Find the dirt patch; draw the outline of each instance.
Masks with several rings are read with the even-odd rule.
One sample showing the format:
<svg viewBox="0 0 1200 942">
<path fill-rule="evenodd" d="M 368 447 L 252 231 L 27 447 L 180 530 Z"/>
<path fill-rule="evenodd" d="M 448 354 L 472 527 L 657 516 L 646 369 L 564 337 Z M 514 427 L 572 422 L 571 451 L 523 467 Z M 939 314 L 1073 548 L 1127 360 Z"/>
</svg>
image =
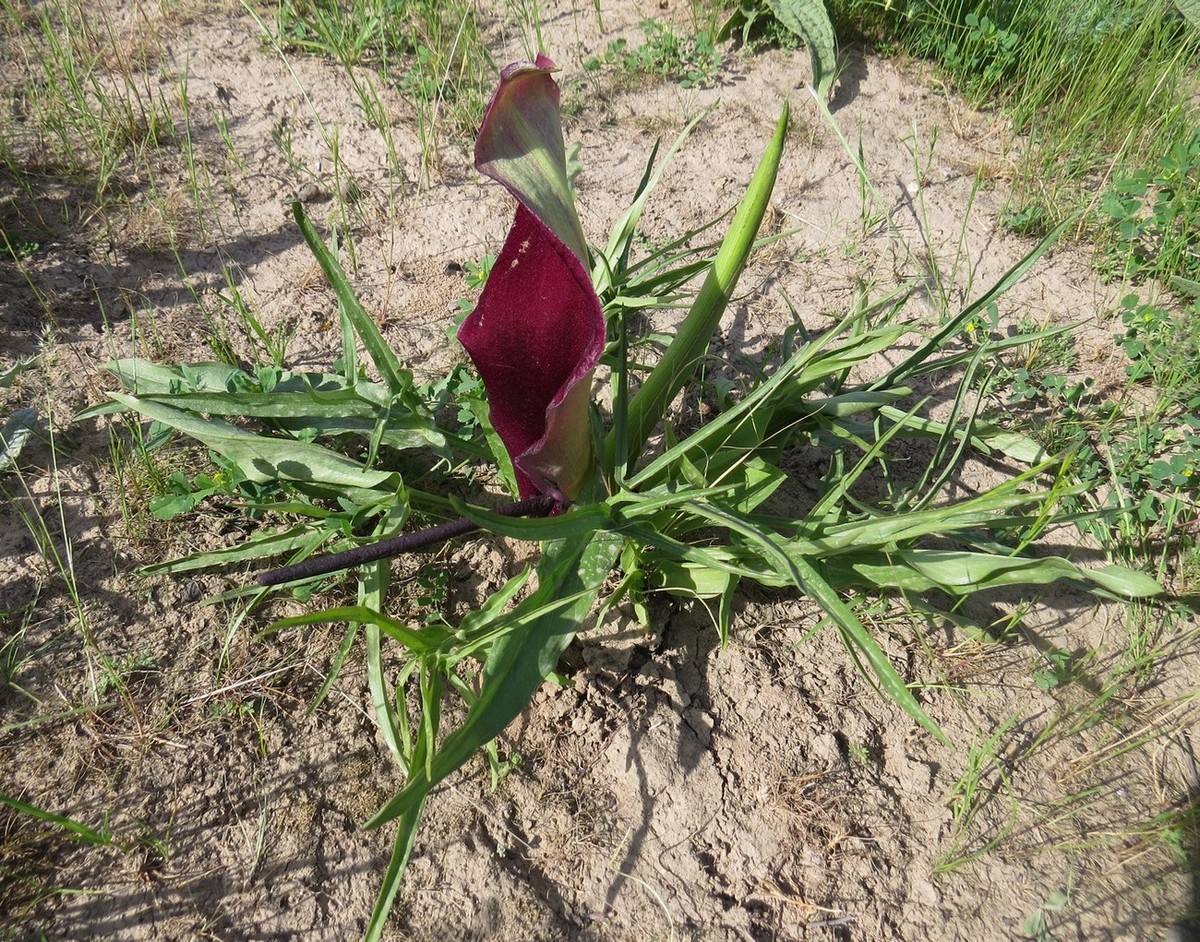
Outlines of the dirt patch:
<svg viewBox="0 0 1200 942">
<path fill-rule="evenodd" d="M 210 601 L 248 581 L 239 571 L 168 580 L 138 576 L 139 565 L 246 538 L 235 515 L 212 505 L 165 525 L 148 515 L 135 468 L 114 476 L 109 448 L 127 432 L 99 421 L 67 426 L 70 414 L 103 398 L 105 360 L 136 355 L 164 362 L 210 359 L 218 342 L 250 361 L 257 353 L 227 303 L 236 287 L 268 333 L 290 334 L 289 364 L 326 367 L 336 356 L 334 303 L 287 212 L 297 194 L 320 224 L 340 223 L 354 238 L 356 289 L 400 357 L 431 379 L 462 357 L 445 330 L 467 288 L 461 266 L 499 248 L 511 216 L 509 196 L 471 170 L 468 143 L 445 141 L 437 181 L 421 185 L 421 140 L 408 101 L 384 89 L 396 158 L 361 114 L 348 74 L 321 60 L 273 55 L 252 19 L 229 10 L 156 25 L 169 40 L 148 83 L 169 98 L 185 76 L 197 151 L 209 180 L 198 216 L 187 178 L 164 156 L 160 179 L 131 186 L 119 212 L 72 228 L 51 226 L 52 208 L 83 198 L 70 190 L 48 192 L 38 213 L 18 194 L 3 204 L 5 230 L 43 244 L 21 269 L 0 272 L 6 357 L 41 352 L 41 365 L 3 393 L 5 406 L 37 405 L 57 436 L 30 450 L 0 509 L 0 606 L 7 636 L 23 630 L 0 701 L 1 792 L 112 829 L 111 847 L 72 844 L 55 828 L 3 811 L 3 908 L 10 938 L 352 938 L 366 926 L 392 835 L 359 827 L 401 784 L 375 726 L 357 647 L 328 701 L 308 713 L 341 639 L 340 628 L 255 639 L 274 611 L 243 624 L 236 600 Z M 561 667 L 569 686 L 546 685 L 500 745 L 519 765 L 493 791 L 479 762 L 434 794 L 389 930 L 396 939 L 997 939 L 1022 937 L 1039 911 L 1056 939 L 1184 938 L 1195 890 L 1184 866 L 1194 836 L 1170 817 L 1196 795 L 1192 642 L 1111 696 L 1080 681 L 1045 690 L 1033 681 L 1048 649 L 1085 652 L 1097 678 L 1118 664 L 1149 614 L 1101 606 L 1069 591 L 1045 592 L 1005 643 L 969 636 L 947 619 L 880 610 L 871 628 L 955 745 L 941 746 L 873 692 L 809 603 L 755 589 L 738 599 L 733 642 L 723 649 L 706 610 L 656 599 L 651 636 L 620 611 L 570 647 Z M 585 230 L 599 243 L 632 194 L 655 142 L 712 106 L 668 171 L 647 212 L 649 238 L 676 238 L 736 203 L 785 98 L 797 115 L 771 209 L 774 230 L 799 230 L 755 258 L 715 346 L 718 357 L 761 356 L 794 323 L 785 294 L 809 330 L 823 330 L 866 290 L 873 298 L 913 278 L 931 314 L 979 295 L 1032 247 L 1000 226 L 1011 159 L 994 121 L 933 90 L 922 72 L 851 49 L 835 103 L 837 121 L 863 153 L 874 190 L 863 192 L 850 159 L 808 105 L 804 53 L 731 56 L 712 88 L 628 87 L 581 64 L 660 6 L 624 2 L 606 11 L 603 37 L 589 9 L 549 3 L 546 33 L 569 103 L 568 140 L 582 143 L 579 195 Z M 1097 282 L 1083 253 L 1065 247 L 1044 260 L 1001 302 L 999 326 L 1078 320 L 1087 371 L 1108 370 L 1115 291 Z M 488 540 L 442 550 L 459 615 L 512 570 L 516 549 Z M 972 599 L 982 622 L 1015 610 L 1015 598 Z M 1098 555 L 1068 532 L 1057 549 L 1081 559 Z M 125 690 L 106 689 L 100 661 L 119 666 Z M 338 127 L 340 167 L 332 165 L 327 128 Z M 175 457 L 194 473 L 206 460 L 194 450 Z M 349 175 L 358 195 L 339 200 Z"/>
</svg>

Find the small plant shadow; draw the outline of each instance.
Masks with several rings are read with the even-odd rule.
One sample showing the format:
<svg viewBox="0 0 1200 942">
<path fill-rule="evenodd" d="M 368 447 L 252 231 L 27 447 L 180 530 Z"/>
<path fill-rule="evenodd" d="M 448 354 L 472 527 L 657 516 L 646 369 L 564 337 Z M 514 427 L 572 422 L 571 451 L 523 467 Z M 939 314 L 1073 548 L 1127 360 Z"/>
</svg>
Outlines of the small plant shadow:
<svg viewBox="0 0 1200 942">
<path fill-rule="evenodd" d="M 856 46 L 848 46 L 839 52 L 839 70 L 833 97 L 829 104 L 830 113 L 835 114 L 858 99 L 863 85 L 869 76 L 869 68 L 864 50 Z"/>
</svg>

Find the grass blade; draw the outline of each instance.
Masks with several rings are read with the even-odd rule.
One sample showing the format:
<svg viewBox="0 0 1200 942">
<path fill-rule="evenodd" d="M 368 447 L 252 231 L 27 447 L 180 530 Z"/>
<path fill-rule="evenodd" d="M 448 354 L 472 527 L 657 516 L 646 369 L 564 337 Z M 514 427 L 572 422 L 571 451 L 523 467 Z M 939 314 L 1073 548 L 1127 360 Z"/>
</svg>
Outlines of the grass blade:
<svg viewBox="0 0 1200 942">
<path fill-rule="evenodd" d="M 0 803 L 38 820 L 64 828 L 80 841 L 97 846 L 106 846 L 112 843 L 111 835 L 87 826 L 68 817 L 41 809 L 4 794 L 0 793 Z"/>
<path fill-rule="evenodd" d="M 1026 255 L 981 296 L 948 321 L 920 347 L 885 375 L 868 386 L 872 390 L 890 388 L 917 374 L 924 361 L 939 351 L 970 321 L 1002 296 L 1027 273 L 1032 266 L 1052 247 L 1066 230 L 1078 222 L 1078 214 L 1073 214 L 1053 229 Z"/>
<path fill-rule="evenodd" d="M 445 632 L 437 629 L 428 629 L 418 632 L 395 620 L 381 614 L 371 606 L 373 599 L 365 599 L 357 605 L 337 607 L 276 620 L 263 632 L 267 633 L 294 627 L 343 621 L 361 624 L 387 635 L 415 654 L 423 654 L 434 650 L 445 636 Z M 372 569 L 376 568 L 381 564 L 376 564 Z"/>
</svg>

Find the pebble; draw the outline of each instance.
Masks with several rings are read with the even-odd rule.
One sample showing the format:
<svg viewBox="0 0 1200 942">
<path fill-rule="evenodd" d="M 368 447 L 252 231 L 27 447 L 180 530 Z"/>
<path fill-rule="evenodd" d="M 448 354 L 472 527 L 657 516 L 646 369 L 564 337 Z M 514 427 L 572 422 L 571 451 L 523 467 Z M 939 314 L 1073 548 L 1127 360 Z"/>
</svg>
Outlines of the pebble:
<svg viewBox="0 0 1200 942">
<path fill-rule="evenodd" d="M 322 192 L 320 188 L 316 183 L 309 181 L 300 186 L 297 192 L 297 199 L 303 203 L 310 203 L 316 201 L 322 196 Z"/>
</svg>

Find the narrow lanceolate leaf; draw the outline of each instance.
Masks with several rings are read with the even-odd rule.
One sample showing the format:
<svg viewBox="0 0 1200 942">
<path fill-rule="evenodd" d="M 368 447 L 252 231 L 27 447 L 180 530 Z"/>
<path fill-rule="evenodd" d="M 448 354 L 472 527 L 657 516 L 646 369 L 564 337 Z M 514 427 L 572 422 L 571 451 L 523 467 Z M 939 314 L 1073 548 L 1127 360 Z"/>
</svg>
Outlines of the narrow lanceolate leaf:
<svg viewBox="0 0 1200 942">
<path fill-rule="evenodd" d="M 392 854 L 364 938 L 365 942 L 376 942 L 382 938 L 385 925 L 390 914 L 413 848 L 423 808 L 423 801 L 417 803 L 400 816 Z"/>
<path fill-rule="evenodd" d="M 745 266 L 770 199 L 782 155 L 790 112 L 785 104 L 777 124 L 774 135 L 755 172 L 710 270 L 691 308 L 666 352 L 629 403 L 626 433 L 628 452 L 627 460 L 631 463 L 640 455 L 649 436 L 676 394 L 691 377 L 705 353 Z M 606 445 L 609 468 L 615 464 L 615 439 L 610 435 Z"/>
<path fill-rule="evenodd" d="M 357 588 L 359 606 L 371 613 L 361 617 L 349 616 L 351 625 L 360 624 L 364 626 L 368 683 L 378 728 L 400 768 L 407 770 L 410 766 L 406 764 L 412 757 L 405 752 L 401 727 L 392 697 L 395 689 L 388 681 L 380 641 L 384 631 L 416 653 L 421 653 L 419 636 L 379 614 L 384 607 L 390 580 L 390 566 L 385 560 L 363 567 Z M 390 629 L 399 627 L 403 630 L 394 634 Z"/>
<path fill-rule="evenodd" d="M 204 362 L 175 365 L 160 364 L 137 358 L 121 358 L 104 364 L 102 368 L 116 376 L 127 389 L 137 395 L 146 395 L 156 393 L 170 393 L 184 388 L 190 391 L 227 392 L 252 379 L 249 374 L 237 367 L 222 363 Z"/>
<path fill-rule="evenodd" d="M 307 557 L 323 542 L 332 536 L 332 532 L 313 531 L 309 526 L 296 526 L 285 531 L 269 532 L 251 538 L 242 543 L 216 550 L 195 554 L 185 557 L 152 564 L 139 568 L 139 573 L 146 575 L 168 574 L 175 575 L 186 572 L 266 558 L 299 551 L 301 556 Z"/>
<path fill-rule="evenodd" d="M 879 645 L 833 588 L 804 556 L 786 553 L 771 535 L 758 529 L 739 516 L 700 503 L 690 503 L 689 507 L 695 514 L 746 538 L 778 575 L 787 578 L 802 592 L 818 603 L 838 628 L 847 647 L 856 660 L 865 660 L 883 691 L 913 719 L 942 742 L 949 745 L 949 740 L 933 720 L 927 715 Z"/>
<path fill-rule="evenodd" d="M 362 604 L 351 606 L 341 606 L 277 620 L 270 625 L 266 631 L 273 632 L 294 627 L 345 621 L 355 622 L 374 627 L 416 654 L 422 654 L 434 649 L 445 639 L 447 632 L 443 629 L 428 629 L 417 631 L 402 623 L 381 614 L 371 607 L 373 600 L 367 599 Z"/>
<path fill-rule="evenodd" d="M 910 549 L 848 556 L 838 560 L 835 578 L 839 584 L 897 587 L 914 593 L 937 589 L 956 595 L 965 595 L 984 590 L 1021 585 L 1041 585 L 1064 579 L 1091 584 L 1126 598 L 1152 598 L 1162 593 L 1162 587 L 1148 575 L 1115 565 L 1092 569 L 1078 566 L 1062 557 L 1016 557 L 957 550 Z"/>
<path fill-rule="evenodd" d="M 404 368 L 383 337 L 373 319 L 369 316 L 356 297 L 339 262 L 330 251 L 297 200 L 292 207 L 294 216 L 304 238 L 334 291 L 345 315 L 363 343 L 379 374 L 394 396 L 412 389 L 412 374 Z"/>
<path fill-rule="evenodd" d="M 612 512 L 609 503 L 578 504 L 567 513 L 549 517 L 534 517 L 508 516 L 471 506 L 451 496 L 450 502 L 455 511 L 481 528 L 500 535 L 522 540 L 539 541 L 583 539 L 598 529 L 607 527 L 612 522 Z"/>
<path fill-rule="evenodd" d="M 362 396 L 357 388 L 343 388 L 334 391 L 258 392 L 219 393 L 215 392 L 141 395 L 141 401 L 153 401 L 194 414 L 269 419 L 276 426 L 289 431 L 312 430 L 322 436 L 356 435 L 368 439 L 376 435 L 380 442 L 398 450 L 445 447 L 448 439 L 431 422 L 400 407 L 388 411 L 384 420 L 378 405 Z M 87 414 L 101 414 L 98 410 Z"/>
<path fill-rule="evenodd" d="M 94 845 L 106 846 L 112 843 L 112 838 L 105 829 L 93 829 L 71 818 L 41 809 L 4 794 L 0 794 L 0 804 L 39 820 L 62 827 L 82 842 Z"/>
<path fill-rule="evenodd" d="M 446 737 L 427 768 L 413 767 L 407 786 L 367 823 L 372 828 L 413 812 L 436 784 L 457 769 L 520 714 L 592 608 L 624 541 L 619 535 L 600 531 L 586 539 L 550 543 L 538 568 L 539 588 L 513 612 L 514 628 L 493 645 L 483 670 L 483 687 L 477 700 L 471 706 L 463 726 Z"/>
<path fill-rule="evenodd" d="M 351 459 L 317 445 L 257 435 L 219 420 L 206 420 L 156 402 L 114 392 L 109 397 L 124 406 L 171 427 L 199 441 L 236 465 L 248 479 L 262 484 L 278 479 L 340 487 L 375 488 L 389 484 L 397 478 L 394 473 L 367 470 Z"/>
<path fill-rule="evenodd" d="M 17 459 L 37 425 L 38 417 L 37 410 L 30 408 L 23 408 L 16 411 L 8 420 L 0 431 L 0 473 L 15 466 Z"/>
<path fill-rule="evenodd" d="M 637 229 L 649 196 L 656 187 L 667 164 L 696 126 L 713 111 L 714 104 L 691 119 L 672 143 L 655 168 L 654 163 L 658 148 L 656 144 L 633 200 L 626 211 L 613 226 L 604 255 L 593 271 L 593 279 L 597 292 L 602 294 L 611 287 L 614 266 L 623 267 L 627 265 Z M 652 303 L 658 302 L 665 292 L 659 291 L 654 293 Z M 619 299 L 629 307 L 632 299 Z"/>
<path fill-rule="evenodd" d="M 836 72 L 836 48 L 832 25 L 822 0 L 765 0 L 777 20 L 790 31 L 802 39 L 809 51 L 813 75 L 813 85 L 822 101 L 827 101 Z"/>
<path fill-rule="evenodd" d="M 364 938 L 366 942 L 378 942 L 381 938 L 415 843 L 415 839 L 424 806 L 424 798 L 409 805 L 399 818 L 393 850 Z M 433 674 L 431 664 L 423 658 L 421 677 L 423 715 L 420 730 L 412 749 L 410 763 L 401 762 L 401 767 L 407 769 L 427 769 L 435 746 L 440 713 L 437 702 L 437 693 L 440 689 L 440 683 L 428 684 L 425 679 Z M 402 710 L 396 716 L 405 716 Z"/>
</svg>

